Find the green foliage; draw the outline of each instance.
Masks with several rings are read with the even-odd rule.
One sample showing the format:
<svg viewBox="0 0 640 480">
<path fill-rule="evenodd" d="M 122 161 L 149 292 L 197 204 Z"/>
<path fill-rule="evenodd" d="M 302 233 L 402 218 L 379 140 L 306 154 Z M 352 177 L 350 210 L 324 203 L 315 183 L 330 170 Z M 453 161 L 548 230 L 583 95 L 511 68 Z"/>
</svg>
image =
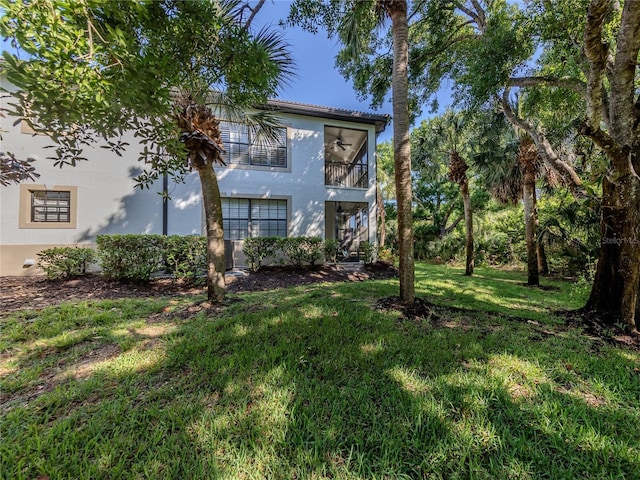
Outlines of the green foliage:
<svg viewBox="0 0 640 480">
<path fill-rule="evenodd" d="M 96 261 L 96 254 L 94 250 L 90 248 L 66 247 L 54 247 L 56 248 L 45 249 L 38 253 L 38 266 L 44 270 L 48 279 L 52 280 L 62 278 L 66 278 L 85 274 L 89 265 Z"/>
<path fill-rule="evenodd" d="M 279 239 L 279 248 L 295 267 L 299 268 L 306 264 L 314 265 L 322 258 L 323 252 L 323 242 L 321 238 L 317 237 L 288 237 Z"/>
<path fill-rule="evenodd" d="M 340 246 L 338 241 L 334 239 L 325 239 L 323 247 L 324 253 L 324 257 L 327 262 L 335 263 L 337 258 L 339 247 Z"/>
<path fill-rule="evenodd" d="M 280 247 L 282 239 L 279 237 L 250 237 L 243 240 L 243 252 L 246 256 L 250 267 L 253 271 L 258 271 L 261 267 L 263 261 L 267 258 L 276 256 Z"/>
<path fill-rule="evenodd" d="M 163 248 L 163 254 L 165 261 L 166 269 L 166 273 L 175 274 L 177 278 L 188 278 L 195 279 L 206 272 L 207 266 L 207 242 L 206 237 L 193 235 L 187 236 L 172 235 L 164 237 Z"/>
<path fill-rule="evenodd" d="M 161 235 L 139 235 L 130 234 L 126 235 L 100 235 L 96 237 L 98 256 L 103 276 L 115 279 L 147 282 L 152 274 L 162 270 L 164 266 L 164 252 L 165 238 Z"/>
<path fill-rule="evenodd" d="M 373 263 L 375 255 L 375 246 L 368 241 L 360 242 L 359 251 L 362 259 L 365 264 L 369 264 Z"/>
<path fill-rule="evenodd" d="M 200 102 L 215 104 L 216 114 L 223 113 L 237 117 L 247 116 L 246 109 L 276 95 L 282 81 L 292 74 L 293 63 L 282 37 L 269 28 L 254 34 L 243 18 L 244 9 L 237 0 L 210 1 L 204 0 L 149 2 L 110 2 L 101 0 L 28 2 L 0 1 L 0 32 L 22 56 L 7 51 L 3 53 L 7 78 L 23 92 L 7 92 L 13 99 L 2 104 L 2 111 L 26 119 L 37 131 L 50 133 L 56 147 L 51 158 L 59 165 L 74 165 L 82 159 L 85 146 L 98 143 L 119 155 L 129 146 L 122 138 L 125 132 L 133 131 L 142 144 L 140 154 L 144 170 L 138 179 L 143 184 L 153 181 L 163 171 L 179 177 L 186 172 L 184 145 L 179 142 L 174 113 L 175 94 L 180 93 Z"/>
<path fill-rule="evenodd" d="M 559 190 L 552 196 L 545 196 L 539 202 L 539 215 L 538 238 L 544 243 L 549 261 L 549 266 L 552 271 L 565 275 L 574 276 L 590 275 L 589 266 L 598 255 L 598 250 L 601 242 L 599 220 L 600 213 L 599 202 L 596 198 L 587 197 L 576 201 L 568 192 Z"/>
</svg>

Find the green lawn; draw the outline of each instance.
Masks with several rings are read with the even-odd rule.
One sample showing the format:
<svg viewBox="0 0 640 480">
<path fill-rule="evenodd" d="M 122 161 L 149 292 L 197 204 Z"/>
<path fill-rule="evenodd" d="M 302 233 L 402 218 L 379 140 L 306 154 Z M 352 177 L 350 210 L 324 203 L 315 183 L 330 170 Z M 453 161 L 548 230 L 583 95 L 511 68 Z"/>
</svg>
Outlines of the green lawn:
<svg viewBox="0 0 640 480">
<path fill-rule="evenodd" d="M 378 298 L 397 295 L 397 281 L 325 284 L 261 293 L 230 295 L 226 305 L 209 315 L 195 306 L 199 298 L 81 302 L 3 316 L 0 346 L 1 429 L 0 478 L 221 479 L 512 479 L 640 478 L 640 352 L 614 347 L 569 328 L 551 312 L 580 306 L 584 299 L 570 283 L 543 280 L 546 290 L 523 287 L 524 274 L 480 268 L 472 279 L 446 266 L 417 265 L 416 290 L 432 302 L 474 310 L 453 312 L 436 326 L 426 321 L 401 319 L 397 312 L 376 311 L 372 306 Z"/>
</svg>

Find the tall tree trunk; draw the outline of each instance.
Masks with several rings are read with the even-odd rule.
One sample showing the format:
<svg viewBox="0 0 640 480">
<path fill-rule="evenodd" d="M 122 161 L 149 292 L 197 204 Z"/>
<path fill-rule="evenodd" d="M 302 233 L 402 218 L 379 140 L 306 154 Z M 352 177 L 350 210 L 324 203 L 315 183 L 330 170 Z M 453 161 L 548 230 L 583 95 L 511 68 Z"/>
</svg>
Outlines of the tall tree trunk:
<svg viewBox="0 0 640 480">
<path fill-rule="evenodd" d="M 403 0 L 396 0 L 388 3 L 387 11 L 392 21 L 393 57 L 392 90 L 394 146 L 394 161 L 397 207 L 398 211 L 399 264 L 400 298 L 403 303 L 410 304 L 414 302 L 415 295 L 414 276 L 414 257 L 411 166 L 409 126 L 408 91 L 408 35 L 407 2 Z"/>
<path fill-rule="evenodd" d="M 586 308 L 594 310 L 610 324 L 621 322 L 634 332 L 640 327 L 640 320 L 637 316 L 640 290 L 640 115 L 636 98 L 637 94 L 638 56 L 640 52 L 640 1 L 627 1 L 623 4 L 615 46 L 615 57 L 610 50 L 611 43 L 603 41 L 603 35 L 613 2 L 609 0 L 591 0 L 586 19 L 583 50 L 590 66 L 587 85 L 587 118 L 581 132 L 590 137 L 607 156 L 610 162 L 609 170 L 603 182 L 603 194 L 601 220 L 601 244 L 594 284 Z M 609 120 L 608 131 L 602 130 L 600 113 L 604 104 L 609 106 Z M 604 90 L 605 76 L 609 83 L 608 99 Z"/>
<path fill-rule="evenodd" d="M 548 262 L 546 254 L 546 250 L 544 244 L 540 238 L 538 238 L 537 246 L 538 264 L 538 270 L 541 275 L 549 275 L 549 269 Z"/>
<path fill-rule="evenodd" d="M 215 172 L 210 163 L 197 168 L 201 183 L 206 222 L 207 238 L 207 294 L 209 301 L 218 303 L 224 301 L 225 291 L 225 256 L 223 224 L 221 200 L 219 188 Z"/>
<path fill-rule="evenodd" d="M 528 279 L 527 284 L 531 286 L 539 286 L 538 254 L 537 227 L 538 220 L 537 211 L 537 202 L 535 189 L 537 153 L 536 148 L 529 136 L 526 136 L 519 147 L 518 158 L 523 170 L 523 198 L 525 231 L 527 255 L 527 273 Z"/>
<path fill-rule="evenodd" d="M 473 229 L 473 218 L 470 194 L 469 189 L 469 181 L 466 173 L 469 168 L 467 164 L 456 150 L 452 150 L 449 155 L 450 157 L 448 178 L 459 185 L 463 201 L 465 225 L 466 248 L 465 249 L 466 256 L 465 263 L 465 275 L 469 276 L 473 274 L 474 266 L 474 252 Z"/>
<path fill-rule="evenodd" d="M 606 177 L 603 183 L 603 198 L 601 222 L 601 244 L 593 287 L 585 309 L 597 311 L 603 320 L 612 325 L 622 321 L 632 330 L 640 328 L 640 317 L 637 317 L 640 274 L 640 181 L 629 176 L 625 180 L 621 179 L 614 183 Z"/>
<path fill-rule="evenodd" d="M 473 274 L 474 268 L 474 248 L 473 225 L 473 216 L 468 180 L 465 175 L 464 181 L 461 185 L 461 193 L 463 200 L 465 220 L 466 238 L 466 252 L 465 271 L 465 275 L 470 276 Z"/>
</svg>

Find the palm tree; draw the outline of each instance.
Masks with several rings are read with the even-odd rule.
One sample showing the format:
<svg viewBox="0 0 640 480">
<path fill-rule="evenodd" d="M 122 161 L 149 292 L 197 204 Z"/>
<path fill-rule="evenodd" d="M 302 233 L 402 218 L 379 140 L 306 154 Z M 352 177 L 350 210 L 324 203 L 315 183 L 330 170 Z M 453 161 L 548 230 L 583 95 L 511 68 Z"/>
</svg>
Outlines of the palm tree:
<svg viewBox="0 0 640 480">
<path fill-rule="evenodd" d="M 174 100 L 176 123 L 180 130 L 180 139 L 187 151 L 187 159 L 190 167 L 197 171 L 201 184 L 206 223 L 207 241 L 207 293 L 209 301 L 220 302 L 224 300 L 225 288 L 225 253 L 221 197 L 214 166 L 225 166 L 222 155 L 225 151 L 220 128 L 220 118 L 247 125 L 252 135 L 259 142 L 267 143 L 275 140 L 280 123 L 274 115 L 267 111 L 250 112 L 242 105 L 238 105 L 222 92 L 209 92 L 204 99 L 197 101 L 189 92 L 181 92 Z"/>
<path fill-rule="evenodd" d="M 404 0 L 342 0 L 338 1 L 314 0 L 296 0 L 292 6 L 289 20 L 311 31 L 316 32 L 318 23 L 324 24 L 330 35 L 337 34 L 343 45 L 338 62 L 356 64 L 355 71 L 359 68 L 359 59 L 371 53 L 371 39 L 380 39 L 377 32 L 387 19 L 391 19 L 391 34 L 393 53 L 393 59 L 391 71 L 391 82 L 393 113 L 393 124 L 394 164 L 397 206 L 398 210 L 398 234 L 400 298 L 404 304 L 413 304 L 415 297 L 414 274 L 414 252 L 412 198 L 411 154 L 409 128 L 410 128 L 408 71 L 409 63 L 409 39 L 408 2 Z M 348 67 L 344 73 L 349 76 L 356 74 Z M 389 85 L 385 84 L 381 87 L 386 91 Z"/>
<path fill-rule="evenodd" d="M 524 134 L 520 140 L 517 156 L 517 160 L 521 168 L 522 174 L 522 195 L 524 211 L 525 232 L 527 253 L 527 265 L 528 279 L 527 284 L 531 286 L 539 286 L 539 260 L 540 262 L 538 243 L 536 232 L 538 221 L 536 190 L 536 176 L 538 171 L 539 157 L 537 150 L 530 136 Z"/>
<path fill-rule="evenodd" d="M 539 253 L 544 250 L 536 234 L 538 221 L 536 189 L 536 179 L 540 171 L 541 162 L 536 148 L 530 136 L 524 132 L 517 133 L 506 125 L 502 116 L 494 116 L 485 122 L 483 137 L 485 142 L 474 156 L 474 164 L 482 172 L 484 180 L 494 198 L 504 203 L 514 203 L 523 200 L 526 244 L 527 248 L 527 266 L 528 286 L 539 286 L 540 258 Z"/>
<path fill-rule="evenodd" d="M 223 302 L 225 293 L 225 253 L 221 197 L 214 166 L 225 165 L 221 155 L 225 150 L 219 126 L 222 119 L 247 125 L 258 142 L 269 143 L 277 138 L 277 129 L 281 127 L 280 122 L 270 111 L 251 112 L 249 102 L 253 98 L 259 99 L 261 95 L 237 98 L 222 91 L 211 91 L 208 85 L 196 83 L 190 88 L 184 87 L 174 98 L 174 116 L 180 131 L 180 141 L 186 149 L 189 166 L 197 171 L 201 184 L 206 223 L 207 241 L 207 294 L 209 302 Z M 228 16 L 223 20 L 233 27 L 241 42 L 247 42 L 262 53 L 264 61 L 263 67 L 270 77 L 269 84 L 279 86 L 287 81 L 293 74 L 293 62 L 286 44 L 280 35 L 265 29 L 254 35 L 249 30 L 250 25 L 264 2 L 260 2 L 251 9 L 249 18 L 243 25 L 242 20 L 243 10 L 230 8 L 223 11 Z"/>
<path fill-rule="evenodd" d="M 467 173 L 469 166 L 463 158 L 465 146 L 468 142 L 469 135 L 468 130 L 470 126 L 462 114 L 448 110 L 443 116 L 424 124 L 420 132 L 424 134 L 420 139 L 420 147 L 417 156 L 422 157 L 417 160 L 423 165 L 427 156 L 437 160 L 440 156 L 447 159 L 441 163 L 448 161 L 449 166 L 448 175 L 449 180 L 457 184 L 463 201 L 465 224 L 465 275 L 472 275 L 474 267 L 473 211 L 469 186 L 469 179 Z"/>
</svg>

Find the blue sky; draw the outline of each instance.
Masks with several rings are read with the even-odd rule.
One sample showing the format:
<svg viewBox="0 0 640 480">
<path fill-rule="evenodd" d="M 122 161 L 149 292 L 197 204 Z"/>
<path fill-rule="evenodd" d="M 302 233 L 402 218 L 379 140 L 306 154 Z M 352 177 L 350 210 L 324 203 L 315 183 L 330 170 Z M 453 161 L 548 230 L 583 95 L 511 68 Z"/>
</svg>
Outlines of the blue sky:
<svg viewBox="0 0 640 480">
<path fill-rule="evenodd" d="M 322 29 L 316 34 L 307 32 L 298 27 L 285 27 L 284 32 L 285 39 L 290 43 L 293 57 L 297 65 L 297 77 L 293 79 L 290 85 L 284 88 L 279 97 L 280 99 L 318 105 L 391 115 L 393 109 L 389 100 L 378 110 L 371 110 L 369 100 L 359 101 L 350 80 L 345 80 L 335 67 L 335 57 L 339 50 L 338 40 L 328 39 L 326 33 Z M 271 25 L 275 28 L 280 28 L 277 23 L 288 16 L 291 0 L 267 0 L 255 20 L 256 25 Z M 452 103 L 445 89 L 439 96 L 440 110 L 442 111 Z M 379 143 L 392 139 L 392 124 L 378 137 Z M 431 115 L 424 113 L 416 120 L 416 125 Z"/>
<path fill-rule="evenodd" d="M 334 58 L 340 49 L 336 39 L 327 39 L 326 32 L 320 30 L 316 35 L 304 31 L 298 27 L 285 27 L 284 36 L 291 46 L 292 54 L 297 65 L 297 77 L 292 80 L 290 85 L 284 88 L 279 98 L 290 101 L 390 115 L 392 111 L 390 103 L 377 110 L 371 110 L 369 100 L 359 102 L 350 80 L 345 80 L 336 68 Z M 272 25 L 278 29 L 278 21 L 287 17 L 291 0 L 267 0 L 255 20 L 256 24 Z M 392 138 L 392 128 L 390 124 L 379 137 L 379 141 L 385 141 Z"/>
<path fill-rule="evenodd" d="M 378 110 L 371 110 L 369 100 L 359 101 L 350 80 L 345 80 L 336 69 L 334 59 L 339 50 L 338 40 L 327 38 L 326 32 L 321 30 L 316 34 L 309 33 L 298 27 L 286 27 L 283 34 L 291 47 L 292 54 L 297 66 L 297 75 L 288 86 L 284 87 L 279 97 L 280 99 L 317 105 L 384 114 L 392 114 L 391 102 L 387 102 Z M 278 30 L 279 21 L 287 17 L 292 0 L 267 0 L 254 22 L 254 26 L 271 25 Z M 385 131 L 378 138 L 380 142 L 392 139 L 392 125 L 388 125 Z M 439 103 L 445 108 L 451 101 L 444 97 Z M 423 114 L 417 123 L 428 116 Z M 3 48 L 7 48 L 7 44 L 3 41 Z"/>
</svg>

